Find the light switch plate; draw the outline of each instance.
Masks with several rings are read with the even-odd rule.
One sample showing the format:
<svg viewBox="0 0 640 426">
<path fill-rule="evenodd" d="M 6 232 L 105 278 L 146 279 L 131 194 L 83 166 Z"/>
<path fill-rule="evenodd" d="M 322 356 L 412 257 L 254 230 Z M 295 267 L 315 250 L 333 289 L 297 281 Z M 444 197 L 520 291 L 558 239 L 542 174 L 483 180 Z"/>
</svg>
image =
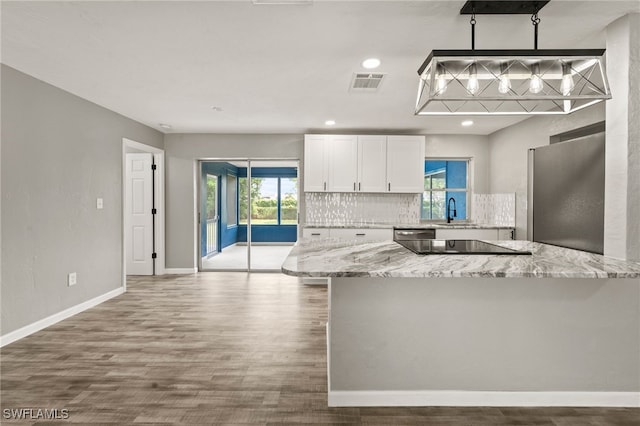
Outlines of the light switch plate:
<svg viewBox="0 0 640 426">
<path fill-rule="evenodd" d="M 96 205 L 97 209 L 103 209 L 103 199 L 101 198 L 97 198 L 97 200 Z"/>
<path fill-rule="evenodd" d="M 68 274 L 68 286 L 72 286 L 76 284 L 77 282 L 77 276 L 76 272 L 73 272 Z"/>
</svg>

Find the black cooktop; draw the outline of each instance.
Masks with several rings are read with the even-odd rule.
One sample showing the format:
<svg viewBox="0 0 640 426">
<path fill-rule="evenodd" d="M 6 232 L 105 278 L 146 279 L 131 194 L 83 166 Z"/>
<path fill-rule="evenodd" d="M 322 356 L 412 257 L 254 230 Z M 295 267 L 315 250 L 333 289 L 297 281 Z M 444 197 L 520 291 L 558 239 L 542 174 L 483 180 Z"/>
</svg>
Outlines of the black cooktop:
<svg viewBox="0 0 640 426">
<path fill-rule="evenodd" d="M 425 239 L 421 240 L 395 241 L 398 243 L 417 254 L 421 255 L 434 254 L 465 254 L 494 255 L 531 255 L 530 251 L 520 251 L 477 240 L 443 240 Z"/>
</svg>

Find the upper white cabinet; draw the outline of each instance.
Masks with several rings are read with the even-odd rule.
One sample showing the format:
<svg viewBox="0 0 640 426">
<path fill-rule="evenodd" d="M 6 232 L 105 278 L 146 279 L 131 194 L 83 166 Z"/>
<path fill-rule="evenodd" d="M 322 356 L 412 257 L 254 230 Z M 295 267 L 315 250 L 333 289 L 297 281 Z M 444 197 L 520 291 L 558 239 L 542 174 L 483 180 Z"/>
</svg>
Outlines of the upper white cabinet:
<svg viewBox="0 0 640 426">
<path fill-rule="evenodd" d="M 329 169 L 328 164 L 328 136 L 324 135 L 305 135 L 304 150 L 304 191 L 315 192 L 327 191 Z"/>
<path fill-rule="evenodd" d="M 357 185 L 358 171 L 356 166 L 358 158 L 358 143 L 357 136 L 353 135 L 329 135 L 329 150 L 328 154 L 329 162 L 329 173 L 328 190 L 332 192 L 353 192 L 357 190 Z"/>
<path fill-rule="evenodd" d="M 386 192 L 387 144 L 387 137 L 382 135 L 376 135 L 374 136 L 358 136 L 358 185 L 357 190 L 361 192 Z"/>
<path fill-rule="evenodd" d="M 305 135 L 304 190 L 308 192 L 365 192 L 380 193 L 384 192 L 399 193 L 419 193 L 423 192 L 424 168 L 424 136 L 348 135 Z"/>
<path fill-rule="evenodd" d="M 386 171 L 388 187 L 387 188 L 389 192 L 404 193 L 420 193 L 424 191 L 424 157 L 425 159 L 424 149 L 425 141 L 423 136 L 387 136 L 387 167 Z"/>
</svg>

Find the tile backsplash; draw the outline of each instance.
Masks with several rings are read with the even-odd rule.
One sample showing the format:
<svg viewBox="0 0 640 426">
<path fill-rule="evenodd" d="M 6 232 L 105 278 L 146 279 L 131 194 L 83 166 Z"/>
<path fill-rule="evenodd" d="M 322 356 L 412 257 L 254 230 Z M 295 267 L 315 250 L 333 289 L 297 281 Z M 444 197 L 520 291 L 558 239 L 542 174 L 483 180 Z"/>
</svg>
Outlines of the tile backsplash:
<svg viewBox="0 0 640 426">
<path fill-rule="evenodd" d="M 336 225 L 357 225 L 377 223 L 417 224 L 420 220 L 420 208 L 421 198 L 420 194 L 384 194 L 362 193 L 305 193 L 305 206 L 306 214 L 305 223 L 309 224 Z"/>
<path fill-rule="evenodd" d="M 359 225 L 377 223 L 408 224 L 418 224 L 420 220 L 420 214 L 421 194 L 384 194 L 362 193 L 314 193 L 305 193 L 305 224 L 338 225 Z M 472 202 L 471 220 L 476 223 L 500 226 L 515 226 L 515 212 L 516 198 L 514 193 L 506 194 L 472 194 Z"/>
<path fill-rule="evenodd" d="M 515 227 L 516 198 L 515 193 L 505 193 L 503 194 L 473 194 L 472 199 L 472 221 L 477 223 L 488 224 L 499 226 L 511 226 Z"/>
</svg>

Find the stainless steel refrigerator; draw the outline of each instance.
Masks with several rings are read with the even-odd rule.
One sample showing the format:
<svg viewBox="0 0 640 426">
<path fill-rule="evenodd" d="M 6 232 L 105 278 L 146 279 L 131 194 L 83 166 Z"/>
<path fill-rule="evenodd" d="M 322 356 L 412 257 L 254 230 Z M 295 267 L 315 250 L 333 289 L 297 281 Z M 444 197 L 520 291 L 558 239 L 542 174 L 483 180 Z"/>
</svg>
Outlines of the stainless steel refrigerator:
<svg viewBox="0 0 640 426">
<path fill-rule="evenodd" d="M 605 141 L 604 124 L 591 129 L 596 131 L 585 135 L 585 131 L 569 133 L 563 137 L 554 137 L 559 142 L 529 150 L 528 227 L 529 240 L 602 254 L 603 250 L 604 230 Z"/>
</svg>

